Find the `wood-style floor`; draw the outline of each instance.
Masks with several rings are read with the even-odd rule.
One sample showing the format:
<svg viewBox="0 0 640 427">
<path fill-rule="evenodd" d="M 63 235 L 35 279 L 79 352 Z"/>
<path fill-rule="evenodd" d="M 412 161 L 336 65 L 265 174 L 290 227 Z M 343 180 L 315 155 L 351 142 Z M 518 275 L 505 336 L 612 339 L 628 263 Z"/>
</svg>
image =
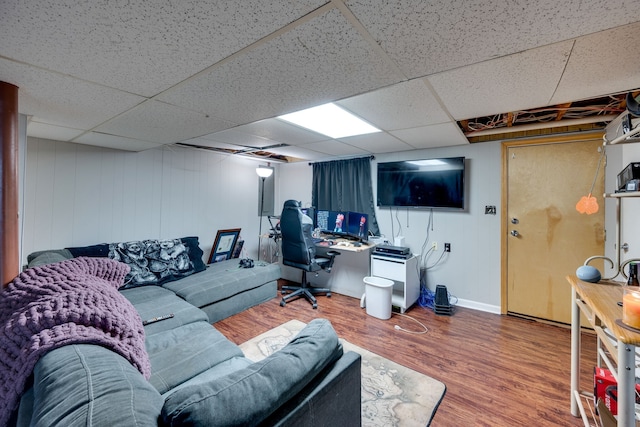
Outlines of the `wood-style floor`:
<svg viewBox="0 0 640 427">
<path fill-rule="evenodd" d="M 438 316 L 431 309 L 415 306 L 405 313 L 424 324 L 429 330 L 425 335 L 416 335 L 396 330 L 394 324 L 413 331 L 420 331 L 422 327 L 410 319 L 395 315 L 387 321 L 368 316 L 359 305 L 360 300 L 333 293 L 331 298 L 318 296 L 318 310 L 313 310 L 305 300 L 292 301 L 284 307 L 279 306 L 279 297 L 216 323 L 215 327 L 231 340 L 239 344 L 289 320 L 296 319 L 307 322 L 315 318 L 329 318 L 340 337 L 398 363 L 446 383 L 447 392 L 432 422 L 434 426 L 581 426 L 581 420 L 570 415 L 570 329 L 509 316 L 503 316 L 459 307 L 452 316 Z M 592 389 L 593 367 L 596 359 L 594 335 L 582 333 L 582 389 Z"/>
</svg>

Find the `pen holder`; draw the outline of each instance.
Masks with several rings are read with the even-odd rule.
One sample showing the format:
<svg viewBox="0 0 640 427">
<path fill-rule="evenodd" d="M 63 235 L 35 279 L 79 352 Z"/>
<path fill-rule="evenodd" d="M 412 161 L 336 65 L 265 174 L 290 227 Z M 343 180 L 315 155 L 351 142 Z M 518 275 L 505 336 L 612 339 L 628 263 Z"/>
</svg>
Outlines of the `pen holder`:
<svg viewBox="0 0 640 427">
<path fill-rule="evenodd" d="M 622 322 L 626 325 L 633 328 L 640 329 L 640 287 L 632 286 L 628 286 L 624 288 L 623 301 L 623 311 Z"/>
</svg>

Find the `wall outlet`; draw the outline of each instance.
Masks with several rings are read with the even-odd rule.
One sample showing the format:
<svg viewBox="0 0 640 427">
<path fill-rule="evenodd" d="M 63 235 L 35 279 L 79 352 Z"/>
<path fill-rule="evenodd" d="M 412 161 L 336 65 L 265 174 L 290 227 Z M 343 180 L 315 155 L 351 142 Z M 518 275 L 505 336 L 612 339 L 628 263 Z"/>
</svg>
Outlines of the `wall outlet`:
<svg viewBox="0 0 640 427">
<path fill-rule="evenodd" d="M 451 247 L 450 243 L 444 243 L 444 251 L 447 252 L 451 252 Z"/>
<path fill-rule="evenodd" d="M 497 211 L 496 206 L 492 205 L 488 205 L 486 206 L 485 207 L 485 215 L 496 215 Z"/>
<path fill-rule="evenodd" d="M 432 249 L 433 251 L 437 251 L 437 242 L 433 242 L 432 245 Z"/>
</svg>

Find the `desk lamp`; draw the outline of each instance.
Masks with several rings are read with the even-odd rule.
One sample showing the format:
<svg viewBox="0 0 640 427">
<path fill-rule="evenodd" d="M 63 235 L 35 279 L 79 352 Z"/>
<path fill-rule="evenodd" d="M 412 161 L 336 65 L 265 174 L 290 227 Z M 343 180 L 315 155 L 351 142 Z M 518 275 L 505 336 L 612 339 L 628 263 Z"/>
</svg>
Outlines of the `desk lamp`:
<svg viewBox="0 0 640 427">
<path fill-rule="evenodd" d="M 263 211 L 264 199 L 264 191 L 265 181 L 273 172 L 273 168 L 266 166 L 261 165 L 256 168 L 256 173 L 261 179 L 261 195 L 259 217 L 259 235 L 258 256 L 257 260 L 260 260 L 261 242 L 262 232 L 261 234 L 262 222 Z"/>
</svg>

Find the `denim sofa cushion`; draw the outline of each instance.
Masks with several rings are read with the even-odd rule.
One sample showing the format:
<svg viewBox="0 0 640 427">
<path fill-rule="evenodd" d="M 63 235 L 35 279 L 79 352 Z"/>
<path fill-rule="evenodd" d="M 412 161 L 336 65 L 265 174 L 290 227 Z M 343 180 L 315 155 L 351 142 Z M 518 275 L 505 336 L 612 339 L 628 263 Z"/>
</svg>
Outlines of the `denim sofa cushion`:
<svg viewBox="0 0 640 427">
<path fill-rule="evenodd" d="M 203 321 L 185 325 L 146 337 L 146 345 L 152 367 L 150 383 L 162 394 L 224 361 L 237 357 L 242 357 L 243 353 L 238 346 L 234 344 L 207 322 Z"/>
<path fill-rule="evenodd" d="M 261 361 L 207 383 L 183 387 L 167 397 L 162 410 L 162 419 L 168 425 L 176 426 L 189 425 L 255 425 L 302 390 L 316 375 L 342 355 L 342 348 L 338 342 L 338 338 L 329 321 L 325 319 L 316 319 L 311 322 L 285 347 Z"/>
<path fill-rule="evenodd" d="M 278 280 L 281 275 L 279 264 L 256 265 L 252 268 L 239 268 L 239 259 L 231 259 L 208 265 L 205 271 L 194 274 L 179 281 L 166 283 L 162 285 L 196 307 L 204 307 L 208 305 L 231 297 L 242 292 L 259 287 L 269 282 Z"/>
<path fill-rule="evenodd" d="M 209 321 L 208 316 L 201 310 L 177 296 L 173 292 L 158 286 L 144 286 L 121 290 L 121 292 L 134 306 L 143 321 L 166 315 L 173 314 L 172 318 L 166 319 L 161 321 L 150 323 L 144 327 L 146 336 L 148 336 L 183 325 L 200 321 Z"/>
<path fill-rule="evenodd" d="M 88 344 L 77 344 L 64 346 L 46 353 L 37 363 L 34 370 L 32 425 L 43 426 L 62 425 L 66 426 L 109 425 L 145 426 L 155 425 L 163 403 L 162 397 L 126 359 L 114 352 L 100 346 Z"/>
</svg>

